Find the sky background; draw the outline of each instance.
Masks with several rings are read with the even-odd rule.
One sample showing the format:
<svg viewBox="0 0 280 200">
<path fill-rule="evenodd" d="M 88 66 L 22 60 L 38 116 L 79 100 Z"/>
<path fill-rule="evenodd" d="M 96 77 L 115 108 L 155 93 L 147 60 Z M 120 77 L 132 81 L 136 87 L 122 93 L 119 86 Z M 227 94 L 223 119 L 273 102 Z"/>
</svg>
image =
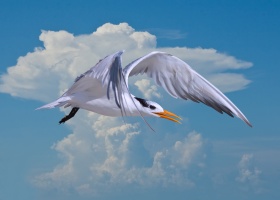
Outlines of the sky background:
<svg viewBox="0 0 280 200">
<path fill-rule="evenodd" d="M 280 61 L 279 50 L 280 20 L 280 2 L 267 0 L 251 1 L 176 1 L 169 2 L 155 1 L 43 1 L 11 1 L 0 1 L 0 54 L 0 99 L 1 103 L 0 158 L 0 199 L 26 200 L 101 199 L 233 199 L 279 199 L 280 175 L 280 139 L 279 118 L 280 82 L 278 77 Z M 252 123 L 253 128 L 249 127 L 239 119 L 220 114 L 201 104 L 174 99 L 147 79 L 142 77 L 132 79 L 130 87 L 135 95 L 152 99 L 184 119 L 181 125 L 160 119 L 146 118 L 156 131 L 152 132 L 140 118 L 128 119 L 128 123 L 124 124 L 121 119 L 106 117 L 80 110 L 76 116 L 64 125 L 58 125 L 58 121 L 70 110 L 59 109 L 35 111 L 36 108 L 55 99 L 70 86 L 76 76 L 82 73 L 106 55 L 125 48 L 123 62 L 127 63 L 153 50 L 166 51 L 184 60 L 218 87 L 234 102 Z"/>
</svg>

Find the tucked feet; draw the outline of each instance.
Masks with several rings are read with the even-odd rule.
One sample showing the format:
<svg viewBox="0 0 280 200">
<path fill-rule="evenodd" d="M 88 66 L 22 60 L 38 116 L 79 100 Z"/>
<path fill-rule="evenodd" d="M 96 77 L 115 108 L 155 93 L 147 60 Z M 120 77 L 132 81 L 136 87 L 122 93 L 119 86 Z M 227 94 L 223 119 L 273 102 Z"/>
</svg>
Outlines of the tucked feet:
<svg viewBox="0 0 280 200">
<path fill-rule="evenodd" d="M 59 122 L 59 124 L 64 123 L 68 120 L 75 116 L 76 112 L 77 113 L 79 109 L 78 107 L 74 107 L 74 109 L 73 107 L 69 114 L 62 118 Z"/>
</svg>

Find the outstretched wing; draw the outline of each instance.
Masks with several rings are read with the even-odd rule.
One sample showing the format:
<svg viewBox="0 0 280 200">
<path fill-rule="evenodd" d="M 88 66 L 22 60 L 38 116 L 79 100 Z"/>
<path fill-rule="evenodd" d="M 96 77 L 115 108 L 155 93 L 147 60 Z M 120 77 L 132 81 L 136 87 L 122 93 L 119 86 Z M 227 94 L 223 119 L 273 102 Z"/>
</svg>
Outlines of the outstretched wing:
<svg viewBox="0 0 280 200">
<path fill-rule="evenodd" d="M 121 108 L 119 99 L 121 99 L 119 94 L 121 90 L 120 86 L 122 85 L 121 82 L 125 84 L 125 81 L 120 79 L 119 78 L 122 73 L 122 70 L 120 62 L 120 57 L 123 51 L 119 51 L 106 57 L 98 62 L 98 63 L 87 71 L 76 78 L 72 86 L 59 98 L 55 101 L 45 105 L 37 109 L 47 108 L 51 108 L 63 106 L 67 107 L 69 106 L 68 101 L 71 100 L 71 96 L 76 93 L 81 93 L 79 92 L 85 93 L 90 96 L 94 99 L 102 98 L 107 95 L 108 99 L 109 98 L 114 95 L 116 103 Z"/>
<path fill-rule="evenodd" d="M 61 96 L 68 96 L 74 93 L 82 91 L 89 91 L 93 96 L 96 95 L 97 97 L 107 95 L 108 99 L 114 98 L 117 106 L 123 111 L 124 106 L 122 105 L 124 104 L 122 96 L 125 92 L 126 84 L 123 77 L 121 63 L 121 56 L 124 51 L 119 51 L 106 57 L 98 62 L 98 63 L 87 71 L 76 78 L 74 84 Z"/>
<path fill-rule="evenodd" d="M 126 82 L 128 82 L 128 77 L 131 76 L 145 73 L 148 77 L 152 78 L 158 85 L 162 87 L 172 96 L 176 98 L 189 99 L 195 102 L 201 102 L 213 108 L 220 113 L 224 112 L 233 117 L 234 115 L 240 118 L 250 126 L 252 126 L 250 123 L 240 110 L 219 90 L 209 82 L 203 77 L 191 68 L 188 64 L 176 57 L 166 53 L 162 52 L 152 52 L 134 61 L 128 65 L 124 68 L 123 72 L 125 76 Z"/>
<path fill-rule="evenodd" d="M 151 129 L 153 130 L 151 126 L 146 122 L 135 103 L 135 100 L 131 96 L 129 92 L 127 84 L 125 81 L 125 79 L 121 65 L 121 56 L 124 51 L 120 51 L 106 57 L 98 62 L 95 66 L 90 69 L 76 78 L 74 83 L 71 88 L 67 91 L 61 96 L 67 96 L 80 91 L 88 91 L 90 95 L 94 96 L 97 92 L 98 94 L 97 98 L 106 95 L 108 99 L 113 98 L 116 104 L 120 109 L 122 116 L 127 115 L 126 110 L 129 110 L 129 106 L 135 106 L 139 113 L 139 114 Z M 129 104 L 128 101 L 133 103 L 134 105 Z M 130 98 L 130 101 L 126 99 L 126 98 Z"/>
</svg>

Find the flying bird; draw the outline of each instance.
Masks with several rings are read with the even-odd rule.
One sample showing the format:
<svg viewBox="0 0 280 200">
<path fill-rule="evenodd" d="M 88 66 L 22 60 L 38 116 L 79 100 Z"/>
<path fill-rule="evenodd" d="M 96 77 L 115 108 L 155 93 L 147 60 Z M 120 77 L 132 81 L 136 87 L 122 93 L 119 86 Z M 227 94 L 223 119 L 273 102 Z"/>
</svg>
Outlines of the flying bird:
<svg viewBox="0 0 280 200">
<path fill-rule="evenodd" d="M 155 51 L 148 54 L 135 60 L 122 69 L 121 56 L 124 51 L 120 51 L 107 56 L 87 71 L 76 78 L 72 86 L 60 97 L 56 100 L 37 109 L 61 107 L 72 107 L 70 113 L 61 119 L 59 123 L 63 123 L 75 116 L 79 109 L 83 109 L 107 116 L 140 116 L 144 119 L 145 116 L 150 116 L 164 118 L 175 122 L 180 123 L 181 118 L 175 114 L 164 109 L 157 103 L 143 98 L 137 97 L 130 93 L 128 83 L 128 78 L 135 75 L 141 74 L 145 74 L 149 77 L 154 80 L 156 84 L 162 87 L 174 98 L 179 98 L 196 102 L 201 102 L 211 107 L 220 113 L 225 113 L 232 117 L 235 116 L 241 119 L 250 126 L 252 126 L 243 113 L 218 89 L 194 70 L 185 62 L 178 58 L 168 53 Z"/>
</svg>

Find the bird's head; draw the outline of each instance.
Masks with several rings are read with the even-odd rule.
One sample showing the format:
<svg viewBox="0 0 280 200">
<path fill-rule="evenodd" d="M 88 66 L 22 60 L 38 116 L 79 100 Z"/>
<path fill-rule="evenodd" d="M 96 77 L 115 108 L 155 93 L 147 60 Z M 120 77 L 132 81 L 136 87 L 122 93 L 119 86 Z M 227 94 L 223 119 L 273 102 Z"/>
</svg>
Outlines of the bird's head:
<svg viewBox="0 0 280 200">
<path fill-rule="evenodd" d="M 178 123 L 180 123 L 179 119 L 180 120 L 183 120 L 180 117 L 173 113 L 163 109 L 158 103 L 151 101 L 147 101 L 147 104 L 148 106 L 144 108 L 144 112 L 149 115 L 158 117 L 170 120 L 171 121 Z"/>
</svg>

